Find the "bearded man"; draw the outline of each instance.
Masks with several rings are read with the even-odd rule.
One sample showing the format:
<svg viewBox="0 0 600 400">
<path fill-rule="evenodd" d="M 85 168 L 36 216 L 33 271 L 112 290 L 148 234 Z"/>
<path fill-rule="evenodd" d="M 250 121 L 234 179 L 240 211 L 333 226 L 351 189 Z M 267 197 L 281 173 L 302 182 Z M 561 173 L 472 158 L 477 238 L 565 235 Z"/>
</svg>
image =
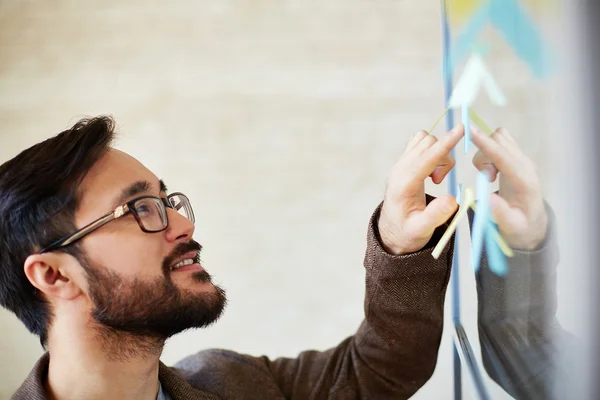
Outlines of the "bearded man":
<svg viewBox="0 0 600 400">
<path fill-rule="evenodd" d="M 114 120 L 103 116 L 79 121 L 73 127 L 26 150 L 0 167 L 0 304 L 15 313 L 30 331 L 39 336 L 46 351 L 13 399 L 262 399 L 398 399 L 411 397 L 433 374 L 442 333 L 444 301 L 452 260 L 452 241 L 437 260 L 430 256 L 458 205 L 450 195 L 434 199 L 424 193 L 424 181 L 429 178 L 439 184 L 455 164 L 450 153 L 465 133 L 461 125 L 438 139 L 424 131 L 414 136 L 390 174 L 385 198 L 372 215 L 367 232 L 365 318 L 356 333 L 326 352 L 305 351 L 296 358 L 269 359 L 220 350 L 204 350 L 169 368 L 159 361 L 166 339 L 187 329 L 205 327 L 217 320 L 226 305 L 225 290 L 213 284 L 199 257 L 202 246 L 194 240 L 194 215 L 190 199 L 181 192 L 168 193 L 165 183 L 132 156 L 111 147 L 114 136 Z M 540 192 L 518 183 L 529 176 L 514 174 L 509 199 L 493 198 L 501 230 L 513 246 L 534 251 L 546 236 L 547 217 Z M 475 162 L 480 170 L 496 165 L 501 172 L 510 168 L 500 142 L 475 131 L 472 141 L 492 157 L 493 163 Z"/>
</svg>

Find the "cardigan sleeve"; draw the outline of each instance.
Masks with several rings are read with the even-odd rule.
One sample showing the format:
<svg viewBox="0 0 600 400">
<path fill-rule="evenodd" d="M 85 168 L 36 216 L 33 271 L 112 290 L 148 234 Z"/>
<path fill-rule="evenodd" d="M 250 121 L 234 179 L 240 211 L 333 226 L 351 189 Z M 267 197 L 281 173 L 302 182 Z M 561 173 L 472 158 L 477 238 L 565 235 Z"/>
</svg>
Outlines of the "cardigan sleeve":
<svg viewBox="0 0 600 400">
<path fill-rule="evenodd" d="M 443 327 L 443 305 L 451 267 L 454 237 L 440 258 L 436 260 L 432 257 L 432 251 L 446 229 L 447 223 L 439 227 L 428 244 L 421 250 L 413 254 L 398 256 L 388 254 L 382 246 L 377 227 L 381 204 L 374 213 L 370 221 L 367 236 L 367 247 L 364 261 L 366 290 L 364 304 L 365 318 L 355 334 L 328 351 L 305 351 L 296 358 L 281 358 L 273 361 L 262 358 L 286 399 L 405 399 L 411 397 L 431 376 L 435 368 Z M 428 202 L 434 198 L 427 196 Z"/>
<path fill-rule="evenodd" d="M 478 324 L 483 364 L 490 377 L 516 399 L 542 398 L 546 399 L 559 398 L 569 398 L 567 394 L 559 395 L 555 383 L 560 377 L 565 375 L 569 359 L 561 358 L 566 348 L 575 351 L 577 343 L 574 337 L 562 329 L 556 317 L 557 302 L 556 289 L 557 268 L 559 260 L 559 255 L 556 234 L 556 220 L 551 208 L 546 204 L 549 220 L 547 235 L 543 243 L 535 251 L 514 250 L 514 257 L 508 259 L 508 273 L 504 276 L 496 275 L 490 270 L 484 250 L 480 268 L 476 275 L 476 282 L 478 295 Z M 473 213 L 468 216 L 473 222 Z"/>
</svg>

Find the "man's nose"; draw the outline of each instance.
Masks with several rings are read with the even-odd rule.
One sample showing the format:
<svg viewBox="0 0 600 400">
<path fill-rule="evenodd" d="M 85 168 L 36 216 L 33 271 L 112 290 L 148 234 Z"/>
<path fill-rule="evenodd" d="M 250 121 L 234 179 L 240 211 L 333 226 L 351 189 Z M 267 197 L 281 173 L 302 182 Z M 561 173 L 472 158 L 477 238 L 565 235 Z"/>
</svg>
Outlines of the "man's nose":
<svg viewBox="0 0 600 400">
<path fill-rule="evenodd" d="M 166 237 L 168 241 L 172 242 L 177 241 L 189 241 L 193 236 L 195 228 L 194 224 L 187 218 L 171 208 L 167 208 L 168 227 L 165 232 Z"/>
</svg>

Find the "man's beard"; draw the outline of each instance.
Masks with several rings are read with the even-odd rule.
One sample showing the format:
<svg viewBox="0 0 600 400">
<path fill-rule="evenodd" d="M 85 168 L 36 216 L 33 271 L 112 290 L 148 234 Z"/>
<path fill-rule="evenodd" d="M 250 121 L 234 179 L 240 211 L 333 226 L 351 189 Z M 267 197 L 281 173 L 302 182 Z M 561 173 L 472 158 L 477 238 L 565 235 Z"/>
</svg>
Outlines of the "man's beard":
<svg viewBox="0 0 600 400">
<path fill-rule="evenodd" d="M 162 345 L 166 339 L 188 329 L 205 327 L 216 321 L 220 316 L 226 304 L 225 290 L 212 284 L 211 276 L 205 271 L 193 272 L 190 278 L 201 285 L 212 285 L 214 290 L 196 293 L 176 286 L 171 277 L 169 268 L 175 258 L 195 249 L 200 250 L 201 246 L 194 242 L 179 245 L 170 257 L 163 262 L 163 276 L 150 281 L 145 281 L 138 278 L 128 279 L 104 267 L 93 266 L 88 263 L 85 267 L 88 277 L 90 297 L 94 304 L 91 316 L 96 321 L 103 340 L 112 346 L 118 343 L 112 343 L 115 339 L 123 344 L 133 341 L 138 343 L 128 343 L 135 348 L 122 348 L 113 350 L 132 354 L 140 352 L 146 353 L 158 345 Z M 199 262 L 198 256 L 195 262 Z M 120 355 L 127 357 L 125 353 Z"/>
</svg>

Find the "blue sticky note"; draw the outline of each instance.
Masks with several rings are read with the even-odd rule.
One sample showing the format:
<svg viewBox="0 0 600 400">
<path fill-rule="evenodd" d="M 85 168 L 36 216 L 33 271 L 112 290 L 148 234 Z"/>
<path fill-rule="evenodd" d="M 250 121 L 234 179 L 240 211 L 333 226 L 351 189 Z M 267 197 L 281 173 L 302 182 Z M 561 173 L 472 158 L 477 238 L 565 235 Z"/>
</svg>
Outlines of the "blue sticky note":
<svg viewBox="0 0 600 400">
<path fill-rule="evenodd" d="M 489 43 L 485 43 L 481 42 L 483 43 L 476 43 L 473 47 L 472 52 L 478 54 L 483 58 L 486 58 L 487 56 L 491 51 L 493 46 Z"/>
<path fill-rule="evenodd" d="M 452 49 L 449 69 L 449 73 L 453 73 L 457 67 L 472 51 L 482 31 L 490 22 L 490 15 L 491 3 L 487 2 L 482 5 L 469 22 L 464 31 L 458 36 L 453 45 Z"/>
<path fill-rule="evenodd" d="M 540 78 L 546 77 L 552 73 L 552 62 L 551 57 L 535 24 L 518 0 L 491 0 L 490 14 L 491 22 L 519 57 L 528 64 L 534 75 Z"/>
<path fill-rule="evenodd" d="M 463 122 L 465 132 L 464 133 L 464 144 L 465 152 L 466 154 L 470 150 L 471 140 L 470 118 L 469 107 L 467 106 L 463 106 L 462 109 L 462 124 Z"/>
<path fill-rule="evenodd" d="M 478 46 L 477 40 L 486 26 L 490 23 L 513 49 L 517 56 L 527 63 L 533 74 L 540 78 L 546 77 L 553 72 L 553 58 L 545 44 L 535 24 L 518 0 L 487 0 L 473 16 L 465 28 L 457 37 L 453 46 L 449 69 L 449 73 L 453 73 L 460 63 Z"/>
<path fill-rule="evenodd" d="M 495 239 L 495 235 L 494 234 L 497 230 L 494 223 L 490 220 L 487 227 L 487 231 L 485 234 L 486 238 L 485 242 L 488 264 L 491 271 L 497 275 L 504 276 L 508 273 L 507 261 Z"/>
<path fill-rule="evenodd" d="M 472 264 L 476 272 L 479 268 L 479 266 L 488 223 L 490 219 L 489 192 L 489 175 L 485 172 L 479 172 L 477 179 L 477 185 L 476 192 L 478 200 L 477 207 L 473 224 L 471 256 Z"/>
</svg>

